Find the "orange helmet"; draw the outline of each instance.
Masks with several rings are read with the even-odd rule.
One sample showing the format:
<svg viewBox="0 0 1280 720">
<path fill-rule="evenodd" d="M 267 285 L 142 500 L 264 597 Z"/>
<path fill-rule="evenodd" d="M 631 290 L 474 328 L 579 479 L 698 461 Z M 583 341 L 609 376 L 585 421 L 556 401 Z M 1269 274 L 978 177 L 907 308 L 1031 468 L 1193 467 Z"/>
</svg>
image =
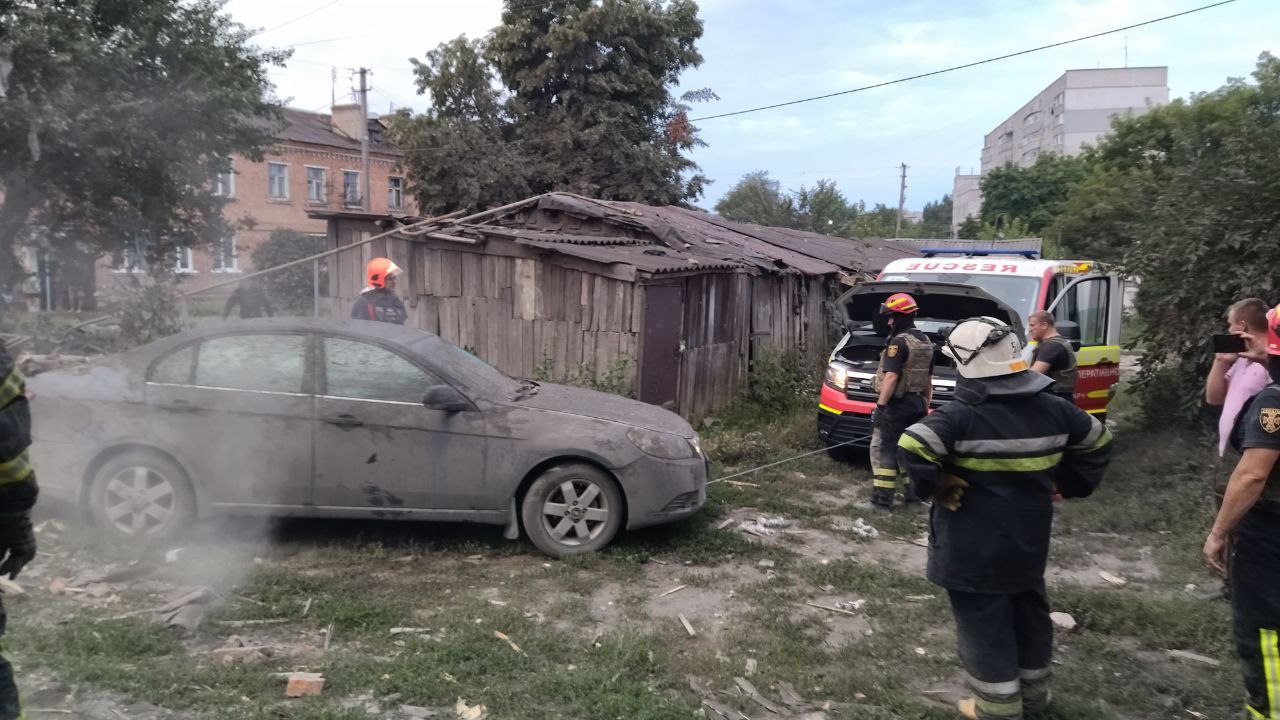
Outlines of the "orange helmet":
<svg viewBox="0 0 1280 720">
<path fill-rule="evenodd" d="M 910 295 L 906 293 L 895 293 L 885 300 L 880 309 L 880 314 L 888 314 L 892 313 L 908 315 L 915 315 L 918 309 L 918 306 L 914 298 Z"/>
<path fill-rule="evenodd" d="M 389 259 L 384 257 L 380 257 L 371 259 L 367 266 L 367 280 L 370 287 L 377 288 L 383 288 L 387 279 L 398 275 L 402 270 Z"/>
</svg>

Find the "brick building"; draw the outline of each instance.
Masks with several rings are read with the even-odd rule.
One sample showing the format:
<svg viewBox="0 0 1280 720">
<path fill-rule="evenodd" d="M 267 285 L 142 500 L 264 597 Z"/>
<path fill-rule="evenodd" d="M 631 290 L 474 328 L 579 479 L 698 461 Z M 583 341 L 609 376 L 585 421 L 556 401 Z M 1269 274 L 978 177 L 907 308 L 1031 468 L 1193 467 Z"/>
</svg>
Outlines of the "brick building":
<svg viewBox="0 0 1280 720">
<path fill-rule="evenodd" d="M 232 158 L 232 172 L 215 179 L 215 190 L 230 199 L 223 212 L 228 221 L 239 229 L 221 248 L 179 251 L 174 268 L 182 276 L 184 292 L 222 282 L 235 275 L 254 270 L 250 254 L 277 229 L 293 230 L 317 236 L 317 252 L 322 249 L 326 228 L 325 220 L 310 219 L 306 213 L 318 210 L 361 209 L 363 190 L 359 133 L 361 112 L 358 105 L 335 105 L 329 115 L 288 108 L 283 110 L 285 125 L 260 163 L 237 156 Z M 416 213 L 416 207 L 405 190 L 405 180 L 399 169 L 400 153 L 384 139 L 385 125 L 381 119 L 369 119 L 370 147 L 370 212 L 396 215 Z M 140 250 L 100 260 L 95 274 L 98 299 L 110 299 L 131 271 L 141 271 Z"/>
</svg>

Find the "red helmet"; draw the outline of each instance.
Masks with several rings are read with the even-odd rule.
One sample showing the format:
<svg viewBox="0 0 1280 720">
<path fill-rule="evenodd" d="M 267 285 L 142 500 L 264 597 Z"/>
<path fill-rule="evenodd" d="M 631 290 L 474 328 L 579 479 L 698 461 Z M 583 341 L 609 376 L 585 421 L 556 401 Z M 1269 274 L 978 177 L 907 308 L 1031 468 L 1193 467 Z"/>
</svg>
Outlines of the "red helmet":
<svg viewBox="0 0 1280 720">
<path fill-rule="evenodd" d="M 906 293 L 895 293 L 885 300 L 880 309 L 880 314 L 888 314 L 893 313 L 907 315 L 913 315 L 917 312 L 918 306 L 914 298 L 910 295 Z"/>
<path fill-rule="evenodd" d="M 375 288 L 381 288 L 385 287 L 387 278 L 394 277 L 400 273 L 401 269 L 393 263 L 390 259 L 383 257 L 378 257 L 370 260 L 367 266 L 367 278 L 369 286 Z"/>
<path fill-rule="evenodd" d="M 1280 356 L 1280 305 L 1279 305 L 1266 313 L 1266 319 L 1268 328 L 1267 343 L 1267 355 Z"/>
</svg>

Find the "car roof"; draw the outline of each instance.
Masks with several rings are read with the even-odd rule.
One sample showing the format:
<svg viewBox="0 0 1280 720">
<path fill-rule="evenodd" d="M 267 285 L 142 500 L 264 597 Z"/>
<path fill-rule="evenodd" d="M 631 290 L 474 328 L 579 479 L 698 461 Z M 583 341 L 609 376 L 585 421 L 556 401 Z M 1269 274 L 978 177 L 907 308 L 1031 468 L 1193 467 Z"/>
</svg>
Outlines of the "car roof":
<svg viewBox="0 0 1280 720">
<path fill-rule="evenodd" d="M 415 328 L 374 321 L 342 319 L 326 319 L 299 317 L 275 317 L 213 322 L 143 345 L 130 351 L 128 355 L 155 356 L 185 344 L 205 338 L 223 335 L 259 332 L 328 332 L 362 337 L 404 347 L 408 347 L 429 338 L 438 338 L 434 334 Z"/>
</svg>

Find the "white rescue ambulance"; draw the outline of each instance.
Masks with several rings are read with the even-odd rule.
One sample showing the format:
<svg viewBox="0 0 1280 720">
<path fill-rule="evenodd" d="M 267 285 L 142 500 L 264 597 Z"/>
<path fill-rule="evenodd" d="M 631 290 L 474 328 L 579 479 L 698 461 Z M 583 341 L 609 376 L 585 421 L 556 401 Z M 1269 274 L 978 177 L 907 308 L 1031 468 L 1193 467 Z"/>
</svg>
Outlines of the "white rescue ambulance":
<svg viewBox="0 0 1280 720">
<path fill-rule="evenodd" d="M 1120 374 L 1120 335 L 1124 286 L 1122 278 L 1090 260 L 1038 260 L 1036 252 L 925 250 L 922 257 L 892 261 L 875 281 L 858 284 L 838 299 L 846 314 L 847 332 L 832 352 L 820 396 L 818 419 L 819 435 L 829 447 L 856 440 L 853 445 L 866 445 L 871 431 L 870 415 L 878 399 L 872 384 L 888 330 L 878 313 L 881 303 L 895 292 L 909 292 L 920 305 L 915 324 L 935 342 L 935 359 L 933 408 L 951 399 L 954 393 L 956 375 L 953 362 L 940 352 L 942 341 L 960 319 L 988 314 L 1012 325 L 1025 346 L 1028 315 L 1043 309 L 1054 314 L 1059 332 L 1077 348 L 1078 375 L 1074 401 L 1078 406 L 1103 420 Z M 832 457 L 847 457 L 846 446 L 832 448 Z"/>
</svg>

